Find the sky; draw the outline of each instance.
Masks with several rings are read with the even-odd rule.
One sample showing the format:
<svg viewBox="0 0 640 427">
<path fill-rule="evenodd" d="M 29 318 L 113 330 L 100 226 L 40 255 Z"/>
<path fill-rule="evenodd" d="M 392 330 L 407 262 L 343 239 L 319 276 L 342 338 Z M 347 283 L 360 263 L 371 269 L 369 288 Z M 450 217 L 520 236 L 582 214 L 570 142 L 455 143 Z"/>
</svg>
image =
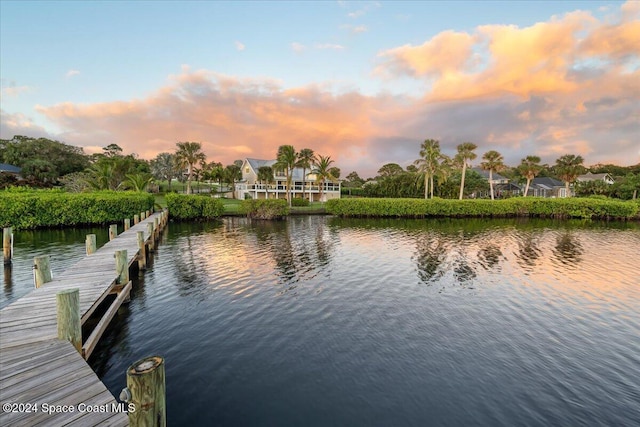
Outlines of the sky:
<svg viewBox="0 0 640 427">
<path fill-rule="evenodd" d="M 331 156 L 345 177 L 351 170 L 370 178 L 386 162 L 407 166 L 419 157 L 420 145 L 425 139 L 438 139 L 445 154 L 453 155 L 458 144 L 469 141 L 478 145 L 476 165 L 487 150 L 499 150 L 509 165 L 517 165 L 524 156 L 537 155 L 550 164 L 564 154 L 582 155 L 587 166 L 602 163 L 629 165 L 640 163 L 640 1 L 538 1 L 363 2 L 339 1 L 304 2 L 138 1 L 0 1 L 0 138 L 9 139 L 15 135 L 51 138 L 95 152 L 112 143 L 149 160 L 161 152 L 173 152 L 178 141 L 200 141 L 208 160 L 229 164 L 243 158 L 273 159 L 279 145 L 288 144 Z"/>
</svg>

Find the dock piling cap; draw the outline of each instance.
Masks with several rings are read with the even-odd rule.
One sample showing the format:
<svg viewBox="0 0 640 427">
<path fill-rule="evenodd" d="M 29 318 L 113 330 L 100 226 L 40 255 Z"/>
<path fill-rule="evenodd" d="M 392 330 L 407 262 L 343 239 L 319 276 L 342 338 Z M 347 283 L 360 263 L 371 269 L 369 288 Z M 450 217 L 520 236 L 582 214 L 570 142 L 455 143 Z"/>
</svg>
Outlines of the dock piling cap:
<svg viewBox="0 0 640 427">
<path fill-rule="evenodd" d="M 158 367 L 163 364 L 164 361 L 162 357 L 158 356 L 152 356 L 140 360 L 131 365 L 128 370 L 128 374 L 133 376 L 138 375 L 142 375 L 146 373 L 150 372 L 154 370 Z"/>
</svg>

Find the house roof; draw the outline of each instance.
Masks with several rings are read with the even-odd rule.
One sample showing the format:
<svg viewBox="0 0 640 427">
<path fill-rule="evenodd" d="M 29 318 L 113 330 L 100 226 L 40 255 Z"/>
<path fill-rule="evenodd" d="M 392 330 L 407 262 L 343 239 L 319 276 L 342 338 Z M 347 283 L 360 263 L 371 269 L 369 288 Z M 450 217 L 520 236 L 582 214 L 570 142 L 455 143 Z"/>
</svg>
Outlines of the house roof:
<svg viewBox="0 0 640 427">
<path fill-rule="evenodd" d="M 489 178 L 489 171 L 483 169 L 479 167 L 475 167 L 470 169 L 479 174 L 484 178 L 488 180 Z M 507 180 L 507 178 L 495 172 L 493 172 L 492 176 L 492 180 L 494 181 Z"/>
<path fill-rule="evenodd" d="M 589 172 L 589 173 L 583 175 L 577 176 L 577 180 L 581 181 L 600 180 L 604 180 L 605 178 L 612 179 L 610 174 L 608 173 L 603 173 L 593 174 Z"/>
<path fill-rule="evenodd" d="M 260 167 L 265 166 L 274 167 L 272 166 L 276 163 L 276 159 L 270 160 L 264 160 L 260 159 L 246 158 L 247 161 L 255 173 L 257 174 Z M 303 181 L 303 169 L 297 167 L 293 169 L 292 180 L 297 181 Z M 312 170 L 307 168 L 305 172 L 309 174 Z"/>
<path fill-rule="evenodd" d="M 21 168 L 12 165 L 1 163 L 0 164 L 0 172 L 5 172 L 18 174 L 21 172 Z"/>
<path fill-rule="evenodd" d="M 547 189 L 550 189 L 554 187 L 563 187 L 564 183 L 563 182 L 553 178 L 549 177 L 535 177 L 531 182 L 532 185 L 535 185 L 540 186 Z"/>
</svg>

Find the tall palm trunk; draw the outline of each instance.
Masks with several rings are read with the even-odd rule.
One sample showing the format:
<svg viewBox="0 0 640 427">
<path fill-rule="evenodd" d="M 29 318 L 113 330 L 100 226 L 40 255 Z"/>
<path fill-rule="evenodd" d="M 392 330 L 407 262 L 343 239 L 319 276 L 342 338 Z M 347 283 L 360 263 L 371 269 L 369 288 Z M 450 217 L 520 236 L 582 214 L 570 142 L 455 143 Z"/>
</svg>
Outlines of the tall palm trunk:
<svg viewBox="0 0 640 427">
<path fill-rule="evenodd" d="M 424 191 L 425 200 L 428 199 L 429 187 L 429 180 L 430 176 L 427 174 L 425 174 L 425 193 Z"/>
<path fill-rule="evenodd" d="M 527 177 L 527 181 L 525 189 L 524 196 L 525 198 L 528 194 L 528 191 L 530 187 L 531 179 L 532 178 Z"/>
<path fill-rule="evenodd" d="M 188 169 L 188 174 L 187 187 L 186 194 L 191 194 L 191 183 L 193 171 L 192 166 L 193 165 L 189 164 Z"/>
<path fill-rule="evenodd" d="M 430 196 L 432 200 L 434 196 L 434 178 L 433 174 L 431 174 L 430 179 Z"/>
<path fill-rule="evenodd" d="M 459 200 L 462 200 L 463 198 L 464 185 L 465 181 L 466 169 L 466 160 L 463 164 L 463 166 L 461 178 L 461 183 L 459 195 Z"/>
<path fill-rule="evenodd" d="M 494 200 L 494 192 L 492 176 L 492 169 L 489 169 L 489 180 L 490 188 L 491 200 Z"/>
</svg>

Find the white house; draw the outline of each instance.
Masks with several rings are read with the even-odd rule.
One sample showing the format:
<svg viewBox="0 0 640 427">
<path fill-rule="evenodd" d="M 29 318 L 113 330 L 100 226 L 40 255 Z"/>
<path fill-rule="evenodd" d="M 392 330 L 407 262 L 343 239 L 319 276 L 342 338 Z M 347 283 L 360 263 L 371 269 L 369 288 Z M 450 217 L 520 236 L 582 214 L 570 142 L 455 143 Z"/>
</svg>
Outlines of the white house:
<svg viewBox="0 0 640 427">
<path fill-rule="evenodd" d="M 604 182 L 608 184 L 612 184 L 615 182 L 611 175 L 608 173 L 601 173 L 597 174 L 587 173 L 588 174 L 581 175 L 577 177 L 577 181 L 580 182 L 596 181 L 600 181 Z"/>
<path fill-rule="evenodd" d="M 287 180 L 284 171 L 278 171 L 274 170 L 274 182 L 268 183 L 258 181 L 258 169 L 263 166 L 273 167 L 277 160 L 264 160 L 247 158 L 243 161 L 242 168 L 242 180 L 236 184 L 236 191 L 239 199 L 244 199 L 248 193 L 252 199 L 274 199 L 278 198 L 285 199 L 287 192 Z M 304 178 L 302 168 L 294 168 L 291 179 L 292 185 L 291 192 L 292 198 L 303 198 L 303 188 L 305 198 L 312 201 L 324 201 L 335 198 L 340 198 L 340 190 L 341 185 L 339 181 L 333 182 L 327 180 L 322 191 L 322 200 L 320 198 L 320 188 L 322 183 L 317 182 L 317 178 L 315 174 L 311 173 L 311 169 L 306 169 Z"/>
</svg>

